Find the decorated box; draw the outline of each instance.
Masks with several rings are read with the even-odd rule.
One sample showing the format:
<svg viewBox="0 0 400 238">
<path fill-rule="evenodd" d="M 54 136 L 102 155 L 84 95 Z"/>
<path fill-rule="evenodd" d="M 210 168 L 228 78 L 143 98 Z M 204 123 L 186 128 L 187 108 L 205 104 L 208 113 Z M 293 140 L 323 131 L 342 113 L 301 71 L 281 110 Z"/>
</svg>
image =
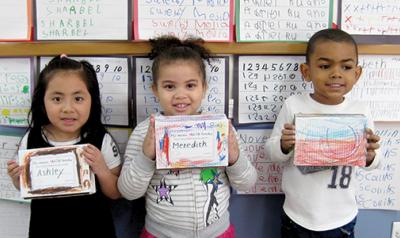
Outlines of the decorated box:
<svg viewBox="0 0 400 238">
<path fill-rule="evenodd" d="M 35 149 L 19 150 L 18 154 L 19 158 L 19 164 L 24 166 L 20 178 L 20 183 L 21 197 L 26 199 L 31 198 L 38 198 L 76 195 L 91 194 L 96 192 L 95 181 L 94 175 L 89 166 L 84 159 L 82 145 L 73 145 L 75 146 L 52 147 Z"/>
<path fill-rule="evenodd" d="M 295 119 L 296 135 L 294 153 L 294 164 L 301 166 L 333 166 L 340 165 L 365 166 L 366 162 L 366 135 L 365 131 L 367 126 L 367 120 L 364 115 L 356 114 L 296 114 Z"/>
<path fill-rule="evenodd" d="M 204 167 L 219 167 L 228 165 L 228 140 L 229 122 L 224 114 L 211 114 L 209 115 L 159 116 L 155 117 L 156 151 L 156 165 L 157 169 L 187 168 Z"/>
</svg>

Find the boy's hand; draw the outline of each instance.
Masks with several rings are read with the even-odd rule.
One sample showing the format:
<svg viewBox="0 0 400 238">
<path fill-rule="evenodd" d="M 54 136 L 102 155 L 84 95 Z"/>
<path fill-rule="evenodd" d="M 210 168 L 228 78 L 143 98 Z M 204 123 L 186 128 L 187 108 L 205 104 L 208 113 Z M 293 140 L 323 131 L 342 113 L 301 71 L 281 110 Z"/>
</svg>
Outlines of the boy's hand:
<svg viewBox="0 0 400 238">
<path fill-rule="evenodd" d="M 15 187 L 19 189 L 19 177 L 23 168 L 22 166 L 19 166 L 15 160 L 10 160 L 8 161 L 7 162 L 7 173 L 10 177 L 11 178 L 13 183 Z"/>
<path fill-rule="evenodd" d="M 147 133 L 143 142 L 143 146 L 142 147 L 144 155 L 152 160 L 155 160 L 156 155 L 155 146 L 155 120 L 154 115 L 151 115 L 149 125 L 147 132 Z"/>
<path fill-rule="evenodd" d="M 89 165 L 93 172 L 97 175 L 106 174 L 110 172 L 106 164 L 103 156 L 101 152 L 98 148 L 93 145 L 89 144 L 83 148 L 83 153 L 85 157 L 85 160 Z"/>
<path fill-rule="evenodd" d="M 282 129 L 281 144 L 281 149 L 284 154 L 288 154 L 292 149 L 295 144 L 295 127 L 293 124 L 285 123 L 284 125 L 284 129 Z"/>
<path fill-rule="evenodd" d="M 229 125 L 228 146 L 229 156 L 228 165 L 230 166 L 234 164 L 238 160 L 239 154 L 239 148 L 236 136 L 232 127 L 231 121 L 230 123 L 229 121 Z"/>
<path fill-rule="evenodd" d="M 374 134 L 372 130 L 368 128 L 366 131 L 367 137 L 367 144 L 366 148 L 367 150 L 366 161 L 366 165 L 369 166 L 373 161 L 376 155 L 376 154 L 375 150 L 379 148 L 380 146 L 378 142 L 379 142 L 380 138 L 379 136 Z"/>
</svg>

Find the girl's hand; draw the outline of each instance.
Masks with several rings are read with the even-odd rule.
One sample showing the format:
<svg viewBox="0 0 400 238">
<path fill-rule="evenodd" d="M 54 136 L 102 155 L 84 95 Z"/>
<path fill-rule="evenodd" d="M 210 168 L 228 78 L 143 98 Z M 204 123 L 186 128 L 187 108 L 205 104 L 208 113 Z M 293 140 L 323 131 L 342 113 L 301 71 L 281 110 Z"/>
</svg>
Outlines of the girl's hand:
<svg viewBox="0 0 400 238">
<path fill-rule="evenodd" d="M 239 157 L 239 148 L 237 140 L 236 135 L 234 132 L 231 122 L 229 122 L 229 126 L 228 145 L 229 156 L 228 165 L 230 166 L 234 164 L 235 164 Z"/>
<path fill-rule="evenodd" d="M 284 154 L 288 154 L 293 148 L 293 147 L 295 144 L 295 127 L 293 124 L 285 123 L 284 125 L 284 129 L 282 129 L 281 144 L 281 149 Z"/>
<path fill-rule="evenodd" d="M 366 147 L 367 151 L 366 160 L 366 164 L 367 166 L 371 164 L 373 161 L 376 155 L 376 154 L 375 150 L 379 148 L 380 146 L 378 142 L 379 142 L 380 138 L 379 136 L 374 134 L 372 130 L 368 128 L 366 131 L 367 137 L 367 145 Z"/>
<path fill-rule="evenodd" d="M 155 120 L 154 115 L 151 115 L 149 125 L 147 132 L 147 133 L 143 142 L 143 146 L 142 147 L 144 155 L 152 160 L 155 160 L 156 155 L 155 144 Z"/>
<path fill-rule="evenodd" d="M 93 172 L 97 175 L 105 174 L 110 172 L 110 171 L 106 164 L 103 156 L 101 152 L 98 148 L 93 145 L 89 144 L 83 148 L 83 153 L 85 157 L 86 162 L 88 163 Z"/>
<path fill-rule="evenodd" d="M 7 162 L 7 173 L 10 177 L 11 178 L 14 185 L 18 190 L 19 188 L 19 177 L 23 168 L 23 166 L 19 166 L 15 160 L 10 160 L 8 161 Z"/>
</svg>

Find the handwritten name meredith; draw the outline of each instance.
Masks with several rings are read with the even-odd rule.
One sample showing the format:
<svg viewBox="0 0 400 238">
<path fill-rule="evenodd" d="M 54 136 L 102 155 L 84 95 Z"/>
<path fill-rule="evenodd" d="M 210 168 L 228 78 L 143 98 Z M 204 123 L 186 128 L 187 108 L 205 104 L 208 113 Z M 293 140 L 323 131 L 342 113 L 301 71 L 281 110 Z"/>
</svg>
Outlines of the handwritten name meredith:
<svg viewBox="0 0 400 238">
<path fill-rule="evenodd" d="M 40 169 L 38 170 L 36 175 L 37 177 L 46 176 L 56 176 L 58 179 L 62 174 L 64 169 L 50 168 L 46 168 L 48 169 Z"/>
<path fill-rule="evenodd" d="M 200 148 L 207 147 L 207 142 L 203 140 L 201 141 L 194 141 L 191 143 L 185 143 L 173 142 L 172 144 L 172 148 L 175 149 L 193 148 Z"/>
</svg>

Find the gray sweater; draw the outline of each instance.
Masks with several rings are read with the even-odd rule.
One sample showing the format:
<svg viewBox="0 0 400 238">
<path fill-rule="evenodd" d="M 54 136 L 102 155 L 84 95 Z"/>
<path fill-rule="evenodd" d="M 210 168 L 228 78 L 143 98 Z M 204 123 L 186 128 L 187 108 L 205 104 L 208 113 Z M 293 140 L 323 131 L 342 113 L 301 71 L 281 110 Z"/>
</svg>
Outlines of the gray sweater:
<svg viewBox="0 0 400 238">
<path fill-rule="evenodd" d="M 249 190 L 254 184 L 257 178 L 257 172 L 250 162 L 246 158 L 242 149 L 236 163 L 225 168 L 194 169 L 168 170 L 156 170 L 155 162 L 143 155 L 142 145 L 149 125 L 149 118 L 137 126 L 130 137 L 126 150 L 124 164 L 118 182 L 118 187 L 122 195 L 129 200 L 135 199 L 145 195 L 147 214 L 145 228 L 153 235 L 157 237 L 216 237 L 228 229 L 230 223 L 228 210 L 230 193 L 230 186 L 237 190 L 244 191 Z"/>
</svg>

